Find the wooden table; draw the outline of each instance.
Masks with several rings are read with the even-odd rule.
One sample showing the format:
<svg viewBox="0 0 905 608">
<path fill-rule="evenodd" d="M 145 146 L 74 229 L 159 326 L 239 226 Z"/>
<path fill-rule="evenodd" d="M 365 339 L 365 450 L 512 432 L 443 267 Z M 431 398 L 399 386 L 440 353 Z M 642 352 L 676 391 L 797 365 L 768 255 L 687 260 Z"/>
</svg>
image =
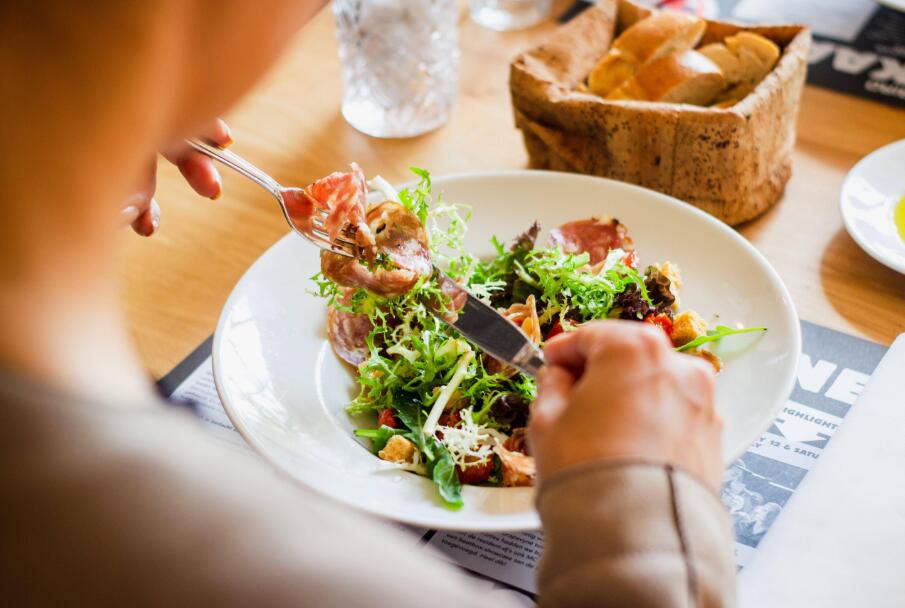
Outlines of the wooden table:
<svg viewBox="0 0 905 608">
<path fill-rule="evenodd" d="M 397 142 L 370 138 L 347 126 L 340 114 L 341 87 L 332 16 L 326 8 L 298 37 L 283 60 L 228 118 L 236 141 L 234 149 L 287 184 L 301 185 L 356 160 L 370 174 L 379 173 L 392 181 L 408 180 L 407 167 L 415 163 L 438 174 L 526 167 L 526 156 L 519 133 L 513 125 L 507 87 L 508 63 L 513 56 L 536 43 L 554 25 L 550 23 L 530 30 L 503 34 L 481 29 L 463 16 L 461 33 L 462 55 L 459 98 L 451 121 L 436 133 Z M 792 177 L 783 201 L 767 214 L 740 229 L 779 271 L 804 319 L 885 344 L 905 330 L 905 277 L 873 261 L 846 235 L 837 208 L 842 177 L 857 160 L 874 149 L 905 136 L 905 111 L 808 86 L 802 102 Z M 164 210 L 161 231 L 149 240 L 125 233 L 121 266 L 124 310 L 142 360 L 155 378 L 164 374 L 213 331 L 220 309 L 237 280 L 255 259 L 288 230 L 268 193 L 240 177 L 224 173 L 225 194 L 216 202 L 194 196 L 173 168 L 161 164 L 157 198 Z"/>
</svg>

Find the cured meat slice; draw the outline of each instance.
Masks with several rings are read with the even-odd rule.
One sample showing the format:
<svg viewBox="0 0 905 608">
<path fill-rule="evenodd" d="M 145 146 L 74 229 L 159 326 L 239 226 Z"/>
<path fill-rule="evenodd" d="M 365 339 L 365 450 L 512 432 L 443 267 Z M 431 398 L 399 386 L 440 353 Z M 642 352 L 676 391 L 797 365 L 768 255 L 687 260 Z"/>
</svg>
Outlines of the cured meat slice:
<svg viewBox="0 0 905 608">
<path fill-rule="evenodd" d="M 510 451 L 501 445 L 497 445 L 494 449 L 500 459 L 503 486 L 509 487 L 533 486 L 536 478 L 536 465 L 533 457 L 517 451 Z"/>
<path fill-rule="evenodd" d="M 367 344 L 367 337 L 373 327 L 367 315 L 352 313 L 330 308 L 327 317 L 327 335 L 335 353 L 343 360 L 350 364 L 357 366 L 364 362 L 370 356 Z"/>
<path fill-rule="evenodd" d="M 324 221 L 324 227 L 331 240 L 335 240 L 345 227 L 352 227 L 356 232 L 356 238 L 361 246 L 373 245 L 373 238 L 366 223 L 366 211 L 367 187 L 364 173 L 357 164 L 351 163 L 351 172 L 335 172 L 312 183 L 302 190 L 295 189 L 285 190 L 283 197 L 292 220 L 303 231 L 310 231 L 314 229 L 314 221 L 318 210 L 324 210 L 329 213 Z"/>
<path fill-rule="evenodd" d="M 397 297 L 409 291 L 422 276 L 430 276 L 433 270 L 425 229 L 418 218 L 404 206 L 394 201 L 384 201 L 368 209 L 366 216 L 366 226 L 374 241 L 373 246 L 364 249 L 363 260 L 346 257 L 326 251 L 321 252 L 321 268 L 324 275 L 343 286 L 365 289 L 383 297 Z"/>
<path fill-rule="evenodd" d="M 426 230 L 417 216 L 400 203 L 388 200 L 368 208 L 366 217 L 369 229 L 374 236 L 377 254 L 383 253 L 399 268 L 410 270 L 420 276 L 430 275 L 433 269 L 429 250 Z"/>
<path fill-rule="evenodd" d="M 609 251 L 615 249 L 621 249 L 627 252 L 634 252 L 634 244 L 624 225 L 614 218 L 606 217 L 596 217 L 589 219 L 569 222 L 551 231 L 550 240 L 551 245 L 560 246 L 564 252 L 576 254 L 587 252 L 590 256 L 590 264 L 593 265 L 605 260 Z"/>
</svg>

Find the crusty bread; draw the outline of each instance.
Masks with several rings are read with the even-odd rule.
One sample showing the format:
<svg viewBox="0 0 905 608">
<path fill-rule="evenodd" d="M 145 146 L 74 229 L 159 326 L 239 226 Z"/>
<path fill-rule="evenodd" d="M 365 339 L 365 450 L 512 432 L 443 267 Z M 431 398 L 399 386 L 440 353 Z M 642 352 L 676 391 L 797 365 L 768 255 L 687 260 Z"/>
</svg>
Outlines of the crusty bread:
<svg viewBox="0 0 905 608">
<path fill-rule="evenodd" d="M 774 67 L 780 56 L 780 49 L 776 44 L 765 37 L 755 33 L 743 31 L 726 38 L 724 43 L 728 49 L 736 55 L 739 59 L 744 71 L 740 76 L 739 82 L 759 82 Z"/>
<path fill-rule="evenodd" d="M 742 31 L 728 37 L 721 43 L 711 43 L 702 47 L 698 50 L 719 66 L 727 81 L 727 89 L 717 100 L 717 107 L 729 107 L 749 94 L 757 85 L 773 68 L 778 60 L 780 53 L 779 47 L 769 39 L 756 33 Z"/>
<path fill-rule="evenodd" d="M 687 14 L 667 11 L 653 13 L 650 17 L 643 19 L 627 29 L 613 42 L 613 49 L 620 52 L 624 57 L 632 58 L 638 66 L 678 51 L 694 48 L 700 40 L 707 26 L 704 20 Z"/>
<path fill-rule="evenodd" d="M 627 28 L 613 43 L 608 53 L 603 57 L 589 74 L 588 85 L 591 91 L 601 96 L 605 96 L 629 79 L 643 66 L 672 53 L 693 48 L 700 41 L 707 24 L 701 19 L 686 14 L 670 12 L 656 12 Z"/>
<path fill-rule="evenodd" d="M 624 82 L 633 77 L 638 67 L 634 60 L 624 57 L 618 50 L 610 50 L 591 72 L 588 77 L 588 87 L 591 92 L 601 96 L 605 96 L 617 88 Z"/>
<path fill-rule="evenodd" d="M 696 49 L 719 67 L 729 85 L 735 84 L 741 80 L 742 70 L 741 63 L 738 56 L 728 49 L 726 45 L 722 43 L 712 43 Z"/>
<path fill-rule="evenodd" d="M 608 95 L 607 99 L 625 99 L 706 105 L 712 102 L 724 89 L 726 81 L 719 67 L 705 56 L 693 49 L 669 54 L 642 67 L 634 77 L 624 83 Z"/>
<path fill-rule="evenodd" d="M 636 184 L 670 194 L 734 225 L 753 219 L 779 200 L 791 172 L 791 154 L 795 138 L 795 124 L 806 72 L 810 34 L 804 26 L 744 26 L 709 20 L 701 44 L 720 43 L 742 31 L 756 33 L 774 42 L 783 51 L 776 66 L 753 92 L 728 109 L 673 104 L 611 101 L 584 90 L 580 84 L 610 48 L 614 37 L 649 15 L 651 10 L 627 0 L 601 0 L 574 19 L 556 29 L 550 38 L 516 58 L 511 65 L 510 86 L 516 126 L 521 130 L 531 167 L 596 175 Z"/>
</svg>

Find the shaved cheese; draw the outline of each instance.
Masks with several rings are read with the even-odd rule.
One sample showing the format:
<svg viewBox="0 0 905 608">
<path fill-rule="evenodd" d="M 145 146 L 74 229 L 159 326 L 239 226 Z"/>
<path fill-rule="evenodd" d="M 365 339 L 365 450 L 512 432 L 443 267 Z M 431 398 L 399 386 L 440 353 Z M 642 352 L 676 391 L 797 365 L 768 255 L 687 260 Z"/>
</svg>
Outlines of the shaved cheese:
<svg viewBox="0 0 905 608">
<path fill-rule="evenodd" d="M 443 387 L 428 416 L 423 428 L 423 432 L 427 435 L 433 435 L 437 423 L 447 404 L 455 391 L 464 378 L 468 368 L 468 364 L 474 359 L 474 353 L 469 347 L 468 351 L 462 356 L 452 377 L 449 383 Z"/>
<path fill-rule="evenodd" d="M 506 441 L 506 435 L 497 430 L 474 422 L 472 414 L 472 408 L 466 408 L 460 411 L 461 423 L 457 426 L 438 426 L 437 430 L 442 432 L 442 441 L 456 464 L 463 468 L 484 460 L 492 454 L 495 447 Z"/>
</svg>

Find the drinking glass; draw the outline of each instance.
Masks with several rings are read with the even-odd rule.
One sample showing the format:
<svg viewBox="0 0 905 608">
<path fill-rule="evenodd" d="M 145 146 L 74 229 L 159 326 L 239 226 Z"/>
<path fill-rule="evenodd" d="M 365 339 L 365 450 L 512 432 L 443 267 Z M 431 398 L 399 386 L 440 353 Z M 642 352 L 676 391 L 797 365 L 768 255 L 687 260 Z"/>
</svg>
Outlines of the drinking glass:
<svg viewBox="0 0 905 608">
<path fill-rule="evenodd" d="M 436 129 L 447 121 L 457 93 L 459 48 L 458 43 L 458 5 L 456 0 L 333 0 L 344 88 L 342 113 L 347 122 L 359 131 L 375 137 L 396 138 L 416 136 Z"/>
<path fill-rule="evenodd" d="M 469 0 L 469 7 L 472 20 L 487 28 L 499 31 L 505 31 L 526 28 L 536 24 L 546 19 L 550 12 L 552 0 Z"/>
</svg>

